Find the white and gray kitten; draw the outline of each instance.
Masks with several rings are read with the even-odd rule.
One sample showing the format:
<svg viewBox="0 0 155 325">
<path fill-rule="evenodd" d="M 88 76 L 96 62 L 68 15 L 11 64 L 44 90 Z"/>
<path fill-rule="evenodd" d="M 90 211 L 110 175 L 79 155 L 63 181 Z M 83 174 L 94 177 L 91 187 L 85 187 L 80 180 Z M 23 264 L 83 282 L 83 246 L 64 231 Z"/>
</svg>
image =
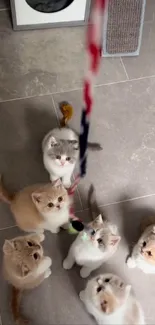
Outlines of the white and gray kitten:
<svg viewBox="0 0 155 325">
<path fill-rule="evenodd" d="M 44 165 L 50 175 L 50 178 L 52 182 L 61 177 L 63 183 L 65 187 L 70 187 L 71 183 L 71 177 L 73 173 L 74 168 L 79 155 L 79 141 L 78 137 L 75 132 L 68 128 L 64 128 L 60 129 L 56 128 L 51 131 L 44 137 L 42 145 L 43 155 L 43 159 Z"/>
<path fill-rule="evenodd" d="M 93 222 L 88 225 L 92 228 L 92 232 L 88 232 L 82 231 L 77 237 L 71 246 L 69 250 L 68 256 L 66 258 L 63 263 L 63 267 L 66 269 L 71 269 L 75 262 L 82 267 L 80 271 L 80 275 L 84 278 L 89 276 L 92 271 L 98 268 L 116 252 L 121 237 L 118 234 L 117 227 L 109 222 L 103 220 L 101 214 Z"/>
<path fill-rule="evenodd" d="M 75 262 L 82 267 L 80 273 L 82 278 L 88 277 L 92 271 L 98 268 L 115 253 L 118 247 L 121 237 L 119 236 L 117 226 L 103 219 L 101 213 L 92 222 L 88 224 L 93 230 L 88 232 L 83 231 L 79 234 L 71 246 L 67 257 L 63 263 L 63 267 L 66 269 L 70 269 Z M 88 204 L 90 212 L 92 219 L 94 219 L 94 211 L 96 210 L 97 213 L 100 213 L 97 203 L 95 195 L 95 188 L 91 185 L 88 196 Z"/>
<path fill-rule="evenodd" d="M 80 298 L 83 302 L 87 310 L 96 320 L 97 324 L 102 325 L 106 324 L 107 325 L 140 325 L 145 324 L 143 311 L 139 303 L 131 291 L 131 286 L 124 283 L 121 278 L 113 274 L 102 274 L 90 280 L 87 284 L 85 290 L 80 292 Z"/>
</svg>

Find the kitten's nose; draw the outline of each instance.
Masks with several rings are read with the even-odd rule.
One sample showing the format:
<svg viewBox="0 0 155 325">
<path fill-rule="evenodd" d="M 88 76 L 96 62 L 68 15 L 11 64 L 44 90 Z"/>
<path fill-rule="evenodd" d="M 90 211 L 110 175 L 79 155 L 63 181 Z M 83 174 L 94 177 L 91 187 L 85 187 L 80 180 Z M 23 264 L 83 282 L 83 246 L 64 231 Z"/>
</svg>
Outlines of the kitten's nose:
<svg viewBox="0 0 155 325">
<path fill-rule="evenodd" d="M 65 163 L 65 161 L 61 160 L 61 165 L 63 166 Z"/>
<path fill-rule="evenodd" d="M 57 208 L 60 209 L 60 205 L 57 205 Z"/>
</svg>

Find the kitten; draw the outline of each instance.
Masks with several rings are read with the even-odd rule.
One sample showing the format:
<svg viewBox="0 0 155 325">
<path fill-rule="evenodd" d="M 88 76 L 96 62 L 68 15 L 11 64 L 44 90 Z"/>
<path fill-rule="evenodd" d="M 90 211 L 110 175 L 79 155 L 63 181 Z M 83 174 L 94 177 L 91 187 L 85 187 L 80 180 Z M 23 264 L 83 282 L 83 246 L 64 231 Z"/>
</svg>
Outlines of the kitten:
<svg viewBox="0 0 155 325">
<path fill-rule="evenodd" d="M 144 231 L 142 235 L 135 246 L 134 246 L 131 257 L 130 256 L 127 260 L 127 264 L 129 268 L 133 268 L 137 267 L 141 269 L 144 273 L 155 273 L 155 224 L 153 225 L 149 225 Z"/>
<path fill-rule="evenodd" d="M 75 166 L 79 156 L 79 138 L 78 134 L 71 129 L 66 127 L 62 128 L 63 129 L 56 128 L 49 132 L 44 138 L 42 144 L 43 156 L 43 160 L 45 168 L 49 172 L 51 181 L 55 181 L 56 179 L 61 178 L 63 183 L 66 188 L 70 187 L 71 183 L 71 177 L 73 173 Z M 99 143 L 90 143 L 89 141 L 88 146 L 91 150 L 103 150 Z"/>
<path fill-rule="evenodd" d="M 13 286 L 12 295 L 12 311 L 14 319 L 17 324 L 23 324 L 24 320 L 20 314 L 19 309 L 20 300 L 21 296 L 21 292 L 24 290 L 32 289 L 42 283 L 44 279 L 50 276 L 51 272 L 50 268 L 52 261 L 50 257 L 45 257 L 44 254 L 43 249 L 40 243 L 44 240 L 44 235 L 30 234 L 30 235 L 18 237 L 10 240 L 5 240 L 3 247 L 3 271 L 5 279 Z"/>
<path fill-rule="evenodd" d="M 94 221 L 89 224 L 92 228 L 92 232 L 87 232 L 87 238 L 85 238 L 85 232 L 83 231 L 79 234 L 71 246 L 67 257 L 62 264 L 65 269 L 71 269 L 75 262 L 82 267 L 80 271 L 80 275 L 84 278 L 89 276 L 92 271 L 98 268 L 116 252 L 118 245 L 120 241 L 120 236 L 118 236 L 117 227 L 109 222 L 103 220 L 100 214 Z"/>
<path fill-rule="evenodd" d="M 145 324 L 143 312 L 141 307 L 139 303 L 131 292 L 131 286 L 124 284 L 122 280 L 118 276 L 111 274 L 103 274 L 92 279 L 88 282 L 85 290 L 80 293 L 80 298 L 83 302 L 87 310 L 96 320 L 97 324 L 102 325 L 106 324 L 107 325 L 117 324 L 122 325 L 140 325 Z"/>
<path fill-rule="evenodd" d="M 47 134 L 43 140 L 42 146 L 43 152 L 43 159 L 44 165 L 50 175 L 50 180 L 53 181 L 59 178 L 62 178 L 62 181 L 65 187 L 70 187 L 71 183 L 71 177 L 73 173 L 74 168 L 79 155 L 79 146 L 78 137 L 71 129 L 65 128 L 60 129 L 56 128 L 51 131 Z"/>
<path fill-rule="evenodd" d="M 40 185 L 40 184 L 29 186 L 18 192 L 12 197 L 7 193 L 1 182 L 0 187 L 0 198 L 4 201 L 8 201 L 10 204 L 10 208 L 15 218 L 18 227 L 25 231 L 42 232 L 45 230 L 49 230 L 53 233 L 57 233 L 60 227 L 67 224 L 69 220 L 69 216 L 70 198 L 66 190 L 59 179 L 52 184 Z"/>
</svg>

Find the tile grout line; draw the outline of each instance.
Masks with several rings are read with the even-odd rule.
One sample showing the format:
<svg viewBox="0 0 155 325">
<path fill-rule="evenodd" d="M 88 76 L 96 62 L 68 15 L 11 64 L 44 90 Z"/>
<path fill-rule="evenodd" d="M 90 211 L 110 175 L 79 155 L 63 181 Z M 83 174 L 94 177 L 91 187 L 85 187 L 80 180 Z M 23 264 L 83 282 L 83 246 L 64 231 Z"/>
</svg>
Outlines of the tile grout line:
<svg viewBox="0 0 155 325">
<path fill-rule="evenodd" d="M 0 12 L 3 11 L 10 11 L 10 10 L 9 6 L 8 8 L 2 8 L 1 7 Z"/>
<path fill-rule="evenodd" d="M 53 95 L 69 93 L 74 91 L 78 91 L 82 90 L 82 87 L 78 87 L 80 88 L 69 89 L 61 91 L 54 92 L 42 94 L 39 94 L 31 96 L 20 97 L 9 99 L 4 100 L 0 100 L 0 103 L 2 103 L 14 101 L 29 99 L 34 98 L 48 96 L 53 96 Z M 137 78 L 129 79 L 118 81 L 111 82 L 100 84 L 95 85 L 94 88 L 96 88 L 104 86 L 108 86 L 112 85 L 119 84 L 123 83 L 136 81 L 143 80 L 151 78 L 155 78 L 155 75 L 149 75 L 151 76 L 146 76 Z"/>
<path fill-rule="evenodd" d="M 129 79 L 129 77 L 125 66 L 123 61 L 122 57 L 120 57 L 120 61 L 124 70 L 125 74 L 127 78 L 128 81 Z"/>
<path fill-rule="evenodd" d="M 124 200 L 117 201 L 101 205 L 98 206 L 99 208 L 115 205 L 122 203 L 124 203 L 134 201 L 141 199 L 155 196 L 155 193 L 151 193 L 153 194 L 150 194 L 142 196 L 137 197 Z M 19 227 L 16 225 L 12 226 L 10 226 L 2 228 L 0 228 L 0 231 L 7 230 L 9 229 Z M 84 209 L 77 210 L 76 209 L 75 214 L 78 213 L 84 212 L 89 210 L 89 208 L 82 208 Z M 83 204 L 82 205 L 83 207 Z"/>
<path fill-rule="evenodd" d="M 52 102 L 56 116 L 57 121 L 59 128 L 60 126 L 60 119 L 59 119 L 56 107 L 55 102 L 53 97 L 53 93 L 51 96 L 52 98 Z"/>
</svg>

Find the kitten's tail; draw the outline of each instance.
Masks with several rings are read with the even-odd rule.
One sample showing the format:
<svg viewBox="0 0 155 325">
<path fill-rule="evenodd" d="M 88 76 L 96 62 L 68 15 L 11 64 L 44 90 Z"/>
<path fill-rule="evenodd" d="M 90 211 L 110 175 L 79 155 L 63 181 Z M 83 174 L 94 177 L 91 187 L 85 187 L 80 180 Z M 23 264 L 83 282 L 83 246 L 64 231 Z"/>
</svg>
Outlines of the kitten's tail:
<svg viewBox="0 0 155 325">
<path fill-rule="evenodd" d="M 88 192 L 88 207 L 91 215 L 91 219 L 93 220 L 101 213 L 97 203 L 96 196 L 95 189 L 93 185 L 94 184 L 91 184 Z"/>
<path fill-rule="evenodd" d="M 4 201 L 4 202 L 9 204 L 11 203 L 13 199 L 13 195 L 10 194 L 6 189 L 3 184 L 2 177 L 0 174 L 0 200 Z"/>
<path fill-rule="evenodd" d="M 92 151 L 100 151 L 104 149 L 102 148 L 101 144 L 100 144 L 96 142 L 88 142 L 88 149 Z"/>
<path fill-rule="evenodd" d="M 28 323 L 28 320 L 24 319 L 20 313 L 20 306 L 22 294 L 22 291 L 21 290 L 14 287 L 12 287 L 12 293 L 11 306 L 13 318 L 16 324 L 19 325 L 23 325 Z"/>
</svg>

